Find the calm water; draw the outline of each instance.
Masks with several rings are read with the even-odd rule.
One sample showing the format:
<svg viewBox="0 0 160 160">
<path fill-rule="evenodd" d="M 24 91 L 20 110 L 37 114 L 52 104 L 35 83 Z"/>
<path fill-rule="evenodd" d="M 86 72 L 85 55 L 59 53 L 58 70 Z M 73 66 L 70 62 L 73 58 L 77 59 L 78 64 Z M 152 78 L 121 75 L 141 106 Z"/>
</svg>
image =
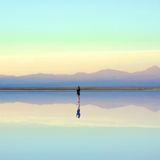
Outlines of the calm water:
<svg viewBox="0 0 160 160">
<path fill-rule="evenodd" d="M 0 160 L 41 160 L 66 159 L 70 160 L 75 159 L 81 159 L 86 160 L 90 159 L 95 160 L 107 159 L 112 160 L 160 160 L 160 154 L 160 92 L 82 92 L 80 104 L 77 101 L 76 93 L 70 92 L 0 92 Z M 76 117 L 78 107 L 80 110 L 80 118 Z"/>
</svg>

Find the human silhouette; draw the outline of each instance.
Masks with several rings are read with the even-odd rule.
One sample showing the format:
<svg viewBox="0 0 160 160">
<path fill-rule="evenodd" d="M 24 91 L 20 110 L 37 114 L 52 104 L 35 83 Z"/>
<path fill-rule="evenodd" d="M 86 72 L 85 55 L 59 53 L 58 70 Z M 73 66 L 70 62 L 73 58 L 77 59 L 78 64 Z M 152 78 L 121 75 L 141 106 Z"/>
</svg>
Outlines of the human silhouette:
<svg viewBox="0 0 160 160">
<path fill-rule="evenodd" d="M 76 116 L 78 118 L 80 118 L 81 115 L 80 110 L 80 102 L 78 105 Z"/>
<path fill-rule="evenodd" d="M 79 119 L 81 115 L 80 110 L 80 86 L 78 86 L 76 90 L 77 92 L 78 102 L 78 106 L 76 114 L 77 119 L 78 117 Z"/>
<path fill-rule="evenodd" d="M 80 103 L 80 86 L 78 86 L 76 90 L 77 91 L 78 103 Z"/>
</svg>

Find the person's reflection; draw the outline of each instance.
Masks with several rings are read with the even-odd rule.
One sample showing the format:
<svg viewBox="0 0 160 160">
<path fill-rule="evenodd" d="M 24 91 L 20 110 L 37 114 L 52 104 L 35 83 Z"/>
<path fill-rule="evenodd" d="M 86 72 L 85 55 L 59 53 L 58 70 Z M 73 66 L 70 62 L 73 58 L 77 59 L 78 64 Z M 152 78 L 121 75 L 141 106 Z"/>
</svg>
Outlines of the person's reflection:
<svg viewBox="0 0 160 160">
<path fill-rule="evenodd" d="M 80 86 L 78 86 L 76 91 L 77 91 L 78 102 L 78 106 L 76 116 L 78 118 L 80 118 L 81 115 L 80 110 Z"/>
<path fill-rule="evenodd" d="M 81 115 L 80 110 L 80 103 L 78 103 L 78 106 L 76 116 L 78 118 L 80 118 Z"/>
</svg>

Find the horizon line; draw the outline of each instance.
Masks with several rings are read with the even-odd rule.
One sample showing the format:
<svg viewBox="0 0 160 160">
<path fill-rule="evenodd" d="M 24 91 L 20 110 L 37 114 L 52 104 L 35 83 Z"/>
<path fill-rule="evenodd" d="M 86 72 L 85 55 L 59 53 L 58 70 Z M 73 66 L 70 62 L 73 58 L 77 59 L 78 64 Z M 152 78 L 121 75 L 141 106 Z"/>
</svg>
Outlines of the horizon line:
<svg viewBox="0 0 160 160">
<path fill-rule="evenodd" d="M 153 87 L 151 86 L 121 86 L 99 86 L 101 87 L 97 86 L 81 86 L 81 91 L 95 91 L 99 92 L 104 91 L 125 91 L 123 92 L 128 91 L 158 91 L 159 93 L 160 89 L 160 86 Z M 50 92 L 56 91 L 54 92 L 59 91 L 76 91 L 76 88 L 78 87 L 74 86 L 75 87 L 71 86 L 67 87 L 68 86 L 56 87 L 52 86 L 54 87 L 0 87 L 0 91 L 52 91 Z"/>
</svg>

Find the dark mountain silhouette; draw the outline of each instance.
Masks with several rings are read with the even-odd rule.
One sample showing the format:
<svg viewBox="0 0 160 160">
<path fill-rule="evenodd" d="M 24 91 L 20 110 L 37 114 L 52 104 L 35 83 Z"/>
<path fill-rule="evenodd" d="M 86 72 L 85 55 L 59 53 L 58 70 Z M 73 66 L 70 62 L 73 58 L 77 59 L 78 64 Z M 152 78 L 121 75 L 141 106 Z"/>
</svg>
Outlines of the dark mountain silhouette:
<svg viewBox="0 0 160 160">
<path fill-rule="evenodd" d="M 121 71 L 109 69 L 103 70 L 96 72 L 90 73 L 86 73 L 80 72 L 72 75 L 62 74 L 64 75 L 48 74 L 41 74 L 43 73 L 30 75 L 20 76 L 10 76 L 0 75 L 0 87 L 38 87 L 69 86 L 75 86 L 79 85 L 84 86 L 132 86 L 160 86 L 160 68 L 157 66 L 153 66 L 143 71 L 140 71 L 132 73 Z"/>
</svg>

